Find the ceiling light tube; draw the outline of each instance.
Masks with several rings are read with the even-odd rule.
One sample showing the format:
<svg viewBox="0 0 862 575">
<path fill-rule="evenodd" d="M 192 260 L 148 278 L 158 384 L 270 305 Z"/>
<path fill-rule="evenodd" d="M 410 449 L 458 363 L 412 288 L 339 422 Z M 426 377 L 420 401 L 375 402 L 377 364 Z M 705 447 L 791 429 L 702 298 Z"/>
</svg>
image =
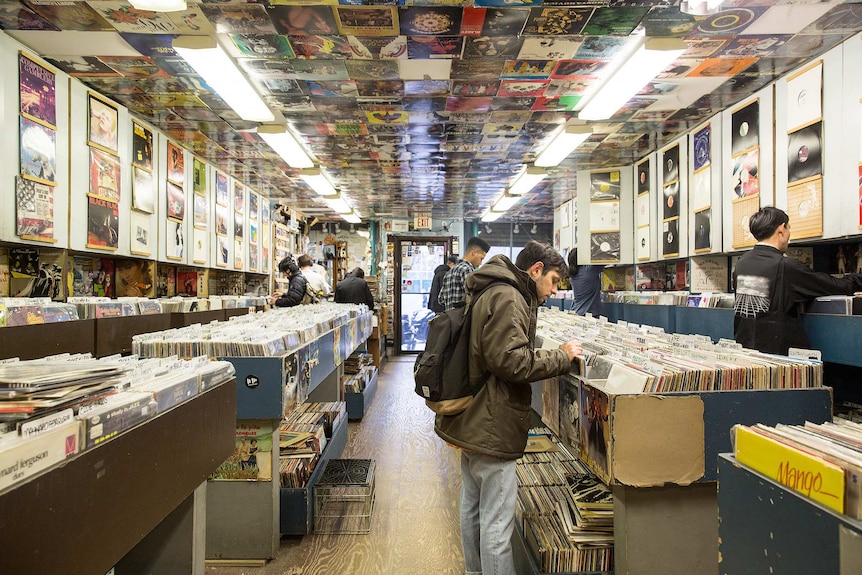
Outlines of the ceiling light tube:
<svg viewBox="0 0 862 575">
<path fill-rule="evenodd" d="M 679 8 L 680 12 L 695 16 L 702 16 L 711 15 L 719 12 L 723 0 L 681 0 Z"/>
<path fill-rule="evenodd" d="M 301 170 L 299 177 L 317 193 L 322 196 L 332 196 L 338 193 L 323 171 L 319 168 L 307 168 Z"/>
<path fill-rule="evenodd" d="M 572 153 L 575 149 L 592 135 L 592 127 L 585 125 L 573 125 L 571 126 L 565 126 L 535 160 L 535 166 L 544 167 L 556 166 Z"/>
<path fill-rule="evenodd" d="M 647 38 L 645 42 L 626 60 L 600 88 L 578 113 L 578 118 L 584 120 L 601 120 L 609 118 L 645 86 L 684 52 L 686 48 L 685 42 L 680 38 Z"/>
<path fill-rule="evenodd" d="M 504 212 L 496 212 L 490 209 L 489 209 L 487 213 L 481 217 L 481 221 L 486 222 L 494 222 L 502 216 Z"/>
<path fill-rule="evenodd" d="M 334 211 L 339 214 L 348 214 L 352 212 L 352 207 L 339 195 L 332 197 L 327 197 L 323 198 L 324 202 Z"/>
<path fill-rule="evenodd" d="M 532 165 L 527 165 L 526 169 L 520 174 L 510 186 L 508 190 L 511 195 L 521 195 L 526 193 L 547 176 L 547 171 L 543 168 Z"/>
<path fill-rule="evenodd" d="M 173 40 L 173 48 L 204 80 L 241 118 L 248 121 L 269 122 L 274 121 L 274 115 L 256 91 L 215 39 L 209 36 L 179 36 Z"/>
<path fill-rule="evenodd" d="M 185 0 L 129 0 L 129 4 L 134 8 L 138 10 L 143 10 L 157 12 L 167 12 L 182 11 L 187 9 L 187 4 Z"/>
<path fill-rule="evenodd" d="M 262 125 L 258 127 L 257 134 L 282 158 L 293 168 L 310 168 L 314 167 L 314 163 L 292 134 L 286 127 L 278 125 Z"/>
<path fill-rule="evenodd" d="M 361 223 L 361 219 L 355 212 L 351 212 L 347 214 L 340 214 L 341 218 L 348 222 L 352 224 L 357 224 Z M 362 234 L 362 230 L 359 230 L 358 233 Z"/>
<path fill-rule="evenodd" d="M 504 193 L 492 206 L 491 210 L 495 212 L 504 212 L 509 210 L 521 200 L 523 196 L 516 196 Z"/>
</svg>

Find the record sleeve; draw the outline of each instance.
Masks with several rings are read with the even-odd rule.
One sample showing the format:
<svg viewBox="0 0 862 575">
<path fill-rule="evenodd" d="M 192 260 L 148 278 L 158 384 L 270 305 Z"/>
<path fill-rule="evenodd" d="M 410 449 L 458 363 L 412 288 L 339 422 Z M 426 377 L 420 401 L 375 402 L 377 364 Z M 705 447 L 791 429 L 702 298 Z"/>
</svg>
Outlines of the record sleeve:
<svg viewBox="0 0 862 575">
<path fill-rule="evenodd" d="M 590 198 L 592 201 L 601 200 L 619 200 L 620 196 L 620 171 L 612 171 L 610 172 L 596 172 L 590 174 Z"/>
<path fill-rule="evenodd" d="M 636 195 L 635 204 L 635 213 L 634 217 L 635 227 L 641 227 L 639 226 L 649 225 L 650 221 L 650 194 L 647 192 Z"/>
<path fill-rule="evenodd" d="M 596 263 L 611 263 L 620 261 L 620 232 L 608 232 L 606 233 L 591 233 L 591 262 Z"/>
<path fill-rule="evenodd" d="M 731 184 L 734 197 L 738 198 L 759 195 L 759 149 L 754 149 L 748 153 L 734 158 L 732 162 L 732 167 Z"/>
<path fill-rule="evenodd" d="M 788 183 L 794 182 L 822 174 L 823 163 L 822 152 L 822 122 L 818 122 L 788 135 L 788 150 L 787 154 L 788 168 Z"/>
<path fill-rule="evenodd" d="M 602 201 L 600 202 L 590 202 L 590 218 L 589 223 L 591 232 L 617 231 L 620 229 L 619 212 L 619 201 Z"/>
<path fill-rule="evenodd" d="M 680 205 L 679 182 L 676 181 L 663 187 L 663 220 L 667 220 L 671 218 L 677 218 L 680 214 Z"/>
<path fill-rule="evenodd" d="M 711 153 L 711 127 L 708 125 L 702 129 L 695 133 L 693 137 L 693 170 L 697 171 L 710 163 Z"/>
<path fill-rule="evenodd" d="M 645 261 L 650 259 L 650 253 L 651 249 L 650 240 L 650 226 L 646 225 L 636 229 L 635 238 L 636 242 L 635 249 L 635 253 L 637 261 Z"/>
<path fill-rule="evenodd" d="M 794 238 L 809 238 L 823 236 L 823 207 L 822 176 L 807 181 L 788 186 L 787 198 L 788 206 L 787 212 L 790 219 L 790 224 Z"/>
<path fill-rule="evenodd" d="M 640 194 L 650 191 L 651 184 L 650 173 L 650 165 L 649 160 L 646 160 L 637 165 L 637 192 Z"/>
<path fill-rule="evenodd" d="M 662 254 L 664 258 L 678 256 L 680 252 L 679 223 L 679 218 L 663 222 L 662 245 Z"/>
<path fill-rule="evenodd" d="M 799 127 L 804 126 L 822 118 L 822 86 L 823 66 L 822 62 L 818 62 L 806 70 L 787 79 L 787 131 L 792 131 Z"/>
<path fill-rule="evenodd" d="M 662 152 L 663 183 L 667 185 L 679 179 L 679 145 L 675 145 Z"/>
<path fill-rule="evenodd" d="M 694 221 L 694 240 L 695 252 L 706 251 L 711 250 L 711 209 L 705 209 L 695 214 Z"/>
<path fill-rule="evenodd" d="M 735 156 L 759 145 L 759 100 L 755 100 L 744 107 L 732 112 L 731 118 L 731 156 Z"/>
<path fill-rule="evenodd" d="M 707 166 L 691 176 L 690 193 L 690 209 L 693 211 L 698 211 L 705 208 L 711 207 L 711 168 Z"/>
</svg>

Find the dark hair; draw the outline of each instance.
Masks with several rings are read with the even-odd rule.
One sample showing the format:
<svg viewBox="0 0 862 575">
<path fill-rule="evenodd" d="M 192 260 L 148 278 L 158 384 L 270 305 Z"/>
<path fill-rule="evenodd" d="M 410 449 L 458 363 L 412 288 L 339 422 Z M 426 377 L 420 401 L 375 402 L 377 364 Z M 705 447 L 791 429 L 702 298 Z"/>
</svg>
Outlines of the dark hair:
<svg viewBox="0 0 862 575">
<path fill-rule="evenodd" d="M 578 252 L 577 248 L 574 248 L 569 251 L 567 259 L 569 275 L 574 276 L 576 275 L 579 267 L 578 262 Z"/>
<path fill-rule="evenodd" d="M 447 261 L 448 262 L 455 264 L 457 264 L 460 260 L 459 256 L 456 254 L 452 254 L 448 256 Z"/>
<path fill-rule="evenodd" d="M 488 242 L 477 237 L 473 237 L 468 240 L 465 250 L 465 253 L 469 252 L 471 249 L 478 248 L 487 253 L 490 249 L 491 246 Z"/>
<path fill-rule="evenodd" d="M 751 233 L 757 241 L 762 241 L 771 237 L 780 225 L 789 223 L 789 217 L 784 211 L 773 206 L 767 206 L 762 208 L 749 219 L 749 228 Z"/>
<path fill-rule="evenodd" d="M 293 256 L 289 254 L 279 262 L 278 267 L 278 271 L 283 274 L 292 274 L 299 270 L 294 260 Z"/>
<path fill-rule="evenodd" d="M 554 270 L 558 271 L 561 277 L 565 277 L 568 272 L 568 267 L 561 254 L 550 245 L 533 240 L 529 240 L 517 256 L 515 266 L 522 270 L 527 270 L 533 265 L 538 262 L 542 262 L 544 267 L 543 271 L 543 275 Z"/>
<path fill-rule="evenodd" d="M 305 254 L 298 257 L 298 264 L 300 268 L 309 267 L 313 265 L 313 261 L 309 255 Z"/>
<path fill-rule="evenodd" d="M 356 267 L 350 272 L 350 276 L 351 275 L 358 278 L 364 278 L 365 274 L 364 270 L 360 267 Z"/>
</svg>

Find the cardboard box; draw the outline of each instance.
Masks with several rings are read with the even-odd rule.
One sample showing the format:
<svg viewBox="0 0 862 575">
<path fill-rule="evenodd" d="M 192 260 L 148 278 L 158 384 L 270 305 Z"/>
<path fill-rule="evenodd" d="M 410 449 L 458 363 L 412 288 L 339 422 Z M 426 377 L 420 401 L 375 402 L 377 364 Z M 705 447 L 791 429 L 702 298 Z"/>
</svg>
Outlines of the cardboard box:
<svg viewBox="0 0 862 575">
<path fill-rule="evenodd" d="M 581 458 L 605 482 L 639 487 L 658 486 L 668 484 L 689 485 L 704 476 L 704 403 L 698 395 L 613 394 L 606 391 L 599 381 L 588 383 L 581 381 L 579 418 L 581 445 Z"/>
</svg>

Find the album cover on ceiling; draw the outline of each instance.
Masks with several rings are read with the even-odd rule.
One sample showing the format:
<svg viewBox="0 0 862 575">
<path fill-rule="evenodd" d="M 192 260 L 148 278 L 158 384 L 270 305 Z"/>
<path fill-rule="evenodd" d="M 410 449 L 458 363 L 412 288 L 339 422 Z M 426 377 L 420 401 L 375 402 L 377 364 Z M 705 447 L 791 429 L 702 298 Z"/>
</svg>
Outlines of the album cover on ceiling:
<svg viewBox="0 0 862 575">
<path fill-rule="evenodd" d="M 822 85 L 823 65 L 821 60 L 805 70 L 788 78 L 787 83 L 787 119 L 786 124 L 788 131 L 796 130 L 799 126 L 804 126 L 822 118 Z"/>
<path fill-rule="evenodd" d="M 679 181 L 676 181 L 663 187 L 663 220 L 680 216 L 680 204 Z"/>
<path fill-rule="evenodd" d="M 696 59 L 704 59 L 714 56 L 722 50 L 730 41 L 728 38 L 716 38 L 708 36 L 693 36 L 685 39 L 687 47 L 685 54 L 685 58 Z"/>
<path fill-rule="evenodd" d="M 290 38 L 291 45 L 298 58 L 334 60 L 342 60 L 350 57 L 351 51 L 347 41 L 346 37 L 337 35 L 299 35 Z"/>
<path fill-rule="evenodd" d="M 828 12 L 806 28 L 802 33 L 817 34 L 828 32 L 839 34 L 853 34 L 859 31 L 862 26 L 862 6 L 855 3 L 848 3 L 841 5 L 835 6 Z"/>
<path fill-rule="evenodd" d="M 229 37 L 242 55 L 257 58 L 295 58 L 295 54 L 286 37 L 275 34 L 234 34 Z"/>
<path fill-rule="evenodd" d="M 686 35 L 694 29 L 697 23 L 695 17 L 680 11 L 676 6 L 672 8 L 657 8 L 652 10 L 643 21 L 646 36 L 651 37 L 681 37 Z"/>
<path fill-rule="evenodd" d="M 732 160 L 731 186 L 735 197 L 739 198 L 757 195 L 759 194 L 759 149 L 754 149 L 748 153 L 738 156 Z"/>
<path fill-rule="evenodd" d="M 739 36 L 729 42 L 722 52 L 722 57 L 739 58 L 751 57 L 762 58 L 770 56 L 774 53 L 789 40 L 793 36 L 790 34 L 771 34 L 767 35 L 751 35 Z"/>
<path fill-rule="evenodd" d="M 179 33 L 177 29 L 166 13 L 155 13 L 151 11 L 135 9 L 125 2 L 115 1 L 105 1 L 103 2 L 94 2 L 90 7 L 97 11 L 99 16 L 108 22 L 113 28 L 122 33 L 169 34 Z"/>
<path fill-rule="evenodd" d="M 530 10 L 525 8 L 515 8 L 503 7 L 499 8 L 486 8 L 481 31 L 478 35 L 499 37 L 512 36 L 521 37 L 523 29 L 530 15 Z M 462 34 L 466 35 L 463 30 L 462 24 Z M 464 11 L 472 9 L 468 8 Z"/>
<path fill-rule="evenodd" d="M 40 16 L 61 30 L 92 31 L 113 31 L 114 29 L 109 23 L 99 16 L 99 14 L 85 3 L 68 1 L 49 1 L 35 0 L 27 3 L 30 8 Z"/>
<path fill-rule="evenodd" d="M 731 157 L 736 156 L 759 145 L 759 100 L 755 100 L 744 107 L 732 112 L 731 119 Z"/>
<path fill-rule="evenodd" d="M 620 200 L 620 171 L 611 171 L 609 172 L 595 172 L 590 174 L 590 201 L 613 200 Z"/>
<path fill-rule="evenodd" d="M 575 8 L 565 7 L 538 7 L 530 9 L 530 16 L 523 30 L 523 35 L 576 35 L 580 34 L 592 13 L 593 9 L 580 7 Z"/>
<path fill-rule="evenodd" d="M 555 61 L 541 60 L 506 60 L 502 71 L 499 78 L 506 79 L 548 79 L 553 71 L 557 63 Z"/>
<path fill-rule="evenodd" d="M 667 149 L 662 152 L 662 182 L 666 185 L 671 183 L 679 179 L 679 145 L 677 144 Z"/>
<path fill-rule="evenodd" d="M 671 257 L 679 255 L 680 251 L 679 224 L 679 218 L 663 222 L 662 245 L 662 253 L 663 257 Z"/>
<path fill-rule="evenodd" d="M 687 73 L 688 78 L 732 77 L 738 74 L 756 62 L 757 58 L 752 57 L 742 58 L 723 58 L 708 58 L 699 63 L 696 67 Z"/>
<path fill-rule="evenodd" d="M 818 122 L 788 135 L 788 183 L 795 182 L 803 179 L 822 174 L 823 170 L 822 145 L 822 122 Z"/>
<path fill-rule="evenodd" d="M 627 37 L 605 36 L 585 36 L 573 59 L 593 60 L 598 59 L 610 60 L 614 58 L 621 49 L 625 46 L 628 41 Z"/>
<path fill-rule="evenodd" d="M 301 80 L 345 80 L 350 79 L 345 62 L 333 60 L 325 61 L 302 59 L 291 60 L 290 63 L 294 71 L 294 78 Z"/>
<path fill-rule="evenodd" d="M 399 16 L 400 20 L 401 34 L 409 36 L 422 35 L 454 36 L 460 34 L 463 9 L 459 7 L 443 6 L 414 7 L 401 8 Z"/>
<path fill-rule="evenodd" d="M 708 125 L 702 129 L 695 133 L 693 137 L 693 168 L 695 172 L 706 166 L 710 163 L 711 155 L 711 127 Z"/>
<path fill-rule="evenodd" d="M 591 247 L 591 263 L 611 263 L 620 261 L 620 232 L 607 232 L 605 233 L 592 233 L 590 245 Z"/>
<path fill-rule="evenodd" d="M 422 60 L 427 59 L 451 59 L 460 57 L 463 51 L 463 39 L 459 36 L 413 36 L 408 38 L 407 45 L 407 53 L 403 56 L 398 56 L 399 59 L 418 59 Z"/>
<path fill-rule="evenodd" d="M 602 60 L 562 60 L 557 62 L 551 74 L 552 79 L 594 79 L 599 76 L 608 63 Z"/>
<path fill-rule="evenodd" d="M 809 35 L 797 34 L 791 38 L 788 42 L 776 50 L 771 56 L 775 58 L 785 58 L 789 57 L 810 59 L 812 57 L 823 53 L 846 39 L 845 35 L 841 34 Z"/>
<path fill-rule="evenodd" d="M 464 39 L 463 51 L 462 56 L 464 62 L 470 62 L 472 58 L 486 58 L 513 59 L 517 58 L 522 46 L 523 39 L 515 36 L 511 37 L 500 37 L 481 36 L 477 37 L 468 37 Z M 498 76 L 503 63 L 500 61 L 500 65 L 497 69 Z"/>
<path fill-rule="evenodd" d="M 711 209 L 705 209 L 695 214 L 694 221 L 694 242 L 695 252 L 710 251 L 711 249 Z"/>
<path fill-rule="evenodd" d="M 458 59 L 453 62 L 451 73 L 451 79 L 456 80 L 468 80 L 472 81 L 491 80 L 499 80 L 504 66 L 507 60 L 503 58 L 470 58 L 468 59 Z"/>
<path fill-rule="evenodd" d="M 397 7 L 393 6 L 339 6 L 335 8 L 339 34 L 344 35 L 369 36 L 395 36 L 399 34 Z"/>
<path fill-rule="evenodd" d="M 309 5 L 294 5 L 290 6 L 280 5 L 271 5 L 267 10 L 269 18 L 274 25 L 278 34 L 289 35 L 292 41 L 294 36 L 313 35 L 339 35 L 335 17 L 331 6 Z"/>
<path fill-rule="evenodd" d="M 399 80 L 399 68 L 397 62 L 388 60 L 349 60 L 344 63 L 350 79 L 361 80 Z"/>
<path fill-rule="evenodd" d="M 589 36 L 602 36 L 606 35 L 627 36 L 637 27 L 649 11 L 647 7 L 615 7 L 602 7 L 596 8 L 583 29 L 582 34 Z"/>
<path fill-rule="evenodd" d="M 516 58 L 523 60 L 539 60 L 543 59 L 552 60 L 569 60 L 574 58 L 574 55 L 582 43 L 577 37 L 573 38 L 565 37 L 549 37 L 531 37 L 525 38 Z"/>
<path fill-rule="evenodd" d="M 741 33 L 769 8 L 765 6 L 754 6 L 752 7 L 742 7 L 723 9 L 716 14 L 707 16 L 699 20 L 696 29 L 696 33 L 722 35 L 720 34 L 732 35 L 736 35 Z"/>
<path fill-rule="evenodd" d="M 495 96 L 500 85 L 500 81 L 471 82 L 462 81 L 454 81 L 452 88 L 452 96 L 474 97 L 481 96 Z"/>
</svg>

